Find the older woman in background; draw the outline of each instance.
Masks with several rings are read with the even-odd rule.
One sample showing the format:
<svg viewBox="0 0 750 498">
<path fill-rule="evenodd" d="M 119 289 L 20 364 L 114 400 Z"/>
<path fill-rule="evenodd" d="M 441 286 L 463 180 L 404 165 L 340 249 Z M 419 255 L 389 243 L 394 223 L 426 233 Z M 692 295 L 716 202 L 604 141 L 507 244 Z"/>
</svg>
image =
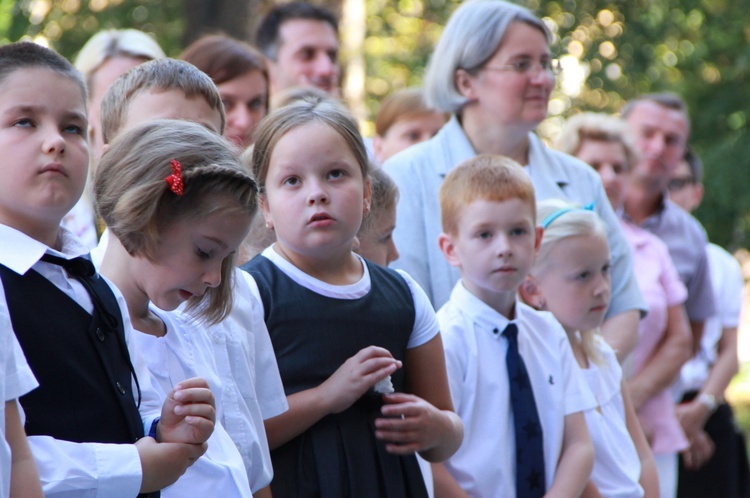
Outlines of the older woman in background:
<svg viewBox="0 0 750 498">
<path fill-rule="evenodd" d="M 508 156 L 526 167 L 536 190 L 537 199 L 562 198 L 583 204 L 594 203 L 595 209 L 605 222 L 612 255 L 612 301 L 604 327 L 604 335 L 622 359 L 635 345 L 639 315 L 644 306 L 632 270 L 632 260 L 615 215 L 607 199 L 598 175 L 577 159 L 547 148 L 532 131 L 547 115 L 547 105 L 560 68 L 549 47 L 551 36 L 545 24 L 525 8 L 499 0 L 472 0 L 461 5 L 452 15 L 430 60 L 424 86 L 428 106 L 454 115 L 435 137 L 394 156 L 384 166 L 401 190 L 395 236 L 402 257 L 393 265 L 409 272 L 425 290 L 437 309 L 444 304 L 459 276 L 458 270 L 447 263 L 438 248 L 437 239 L 441 231 L 438 191 L 444 177 L 457 164 L 478 154 L 496 154 Z"/>
</svg>

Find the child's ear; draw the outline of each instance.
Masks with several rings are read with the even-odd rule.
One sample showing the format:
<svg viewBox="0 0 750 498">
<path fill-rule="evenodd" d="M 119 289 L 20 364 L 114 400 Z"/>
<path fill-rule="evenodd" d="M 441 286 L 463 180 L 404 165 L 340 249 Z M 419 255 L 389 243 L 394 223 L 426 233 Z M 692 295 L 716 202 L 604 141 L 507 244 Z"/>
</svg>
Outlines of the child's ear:
<svg viewBox="0 0 750 498">
<path fill-rule="evenodd" d="M 538 284 L 532 275 L 527 275 L 523 282 L 519 285 L 518 292 L 524 302 L 534 308 L 540 310 L 545 308 L 544 297 Z"/>
<path fill-rule="evenodd" d="M 461 265 L 460 259 L 457 254 L 454 241 L 452 236 L 446 233 L 441 233 L 438 238 L 438 244 L 442 253 L 450 265 L 456 267 L 460 267 Z"/>
<path fill-rule="evenodd" d="M 369 176 L 364 178 L 364 185 L 363 208 L 363 214 L 369 213 L 371 205 L 372 190 L 371 185 L 371 180 Z"/>
<path fill-rule="evenodd" d="M 259 200 L 261 211 L 263 215 L 267 228 L 272 229 L 274 228 L 273 223 L 273 219 L 270 212 L 268 205 L 266 195 L 263 193 L 259 193 Z"/>
</svg>

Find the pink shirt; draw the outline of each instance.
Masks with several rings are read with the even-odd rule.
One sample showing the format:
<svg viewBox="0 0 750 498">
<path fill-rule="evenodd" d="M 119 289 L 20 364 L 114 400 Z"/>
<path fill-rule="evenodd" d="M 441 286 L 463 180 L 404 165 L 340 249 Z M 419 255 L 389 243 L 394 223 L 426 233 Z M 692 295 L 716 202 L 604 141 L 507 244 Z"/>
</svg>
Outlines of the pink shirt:
<svg viewBox="0 0 750 498">
<path fill-rule="evenodd" d="M 621 227 L 633 254 L 634 270 L 642 295 L 647 305 L 648 313 L 639 323 L 639 340 L 625 369 L 626 378 L 631 378 L 641 370 L 666 333 L 668 308 L 685 302 L 688 293 L 669 255 L 667 247 L 658 237 L 621 219 Z M 655 455 L 674 453 L 686 448 L 688 442 L 674 413 L 674 400 L 667 389 L 647 400 L 637 412 L 642 424 L 650 428 L 653 432 L 652 450 Z"/>
</svg>

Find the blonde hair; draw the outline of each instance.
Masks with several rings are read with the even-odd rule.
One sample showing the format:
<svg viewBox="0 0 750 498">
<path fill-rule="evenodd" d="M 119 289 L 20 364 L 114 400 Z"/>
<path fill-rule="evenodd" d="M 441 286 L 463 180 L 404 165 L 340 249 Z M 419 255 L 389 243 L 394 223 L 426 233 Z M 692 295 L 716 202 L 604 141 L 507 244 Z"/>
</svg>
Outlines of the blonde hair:
<svg viewBox="0 0 750 498">
<path fill-rule="evenodd" d="M 323 90 L 317 87 L 311 86 L 298 86 L 296 87 L 291 87 L 280 90 L 272 95 L 270 105 L 271 109 L 274 110 L 287 106 L 298 101 L 314 99 L 322 100 L 335 98 L 333 97 Z"/>
<path fill-rule="evenodd" d="M 165 58 L 165 54 L 156 41 L 149 35 L 141 31 L 133 29 L 125 29 L 119 30 L 112 29 L 101 31 L 92 36 L 81 49 L 75 59 L 74 65 L 81 72 L 85 79 L 89 89 L 92 87 L 93 77 L 106 60 L 116 57 L 126 57 L 150 60 Z"/>
<path fill-rule="evenodd" d="M 195 123 L 176 120 L 158 120 L 135 127 L 114 140 L 102 157 L 94 182 L 94 191 L 98 213 L 131 256 L 143 256 L 150 260 L 154 259 L 160 240 L 160 232 L 167 226 L 184 219 L 200 219 L 213 212 L 237 209 L 252 217 L 258 209 L 257 187 L 251 176 L 240 164 L 234 149 L 222 137 Z M 226 317 L 232 306 L 232 283 L 234 260 L 233 254 L 222 261 L 222 278 L 219 286 L 208 289 L 204 296 L 191 298 L 187 307 L 209 323 L 216 323 Z M 175 194 L 164 179 L 172 173 L 172 159 L 181 163 L 184 189 L 182 196 Z M 231 208 L 224 202 L 216 202 L 219 198 L 232 200 L 236 207 Z"/>
<path fill-rule="evenodd" d="M 219 112 L 221 121 L 219 134 L 223 134 L 226 122 L 224 107 L 218 90 L 209 76 L 188 62 L 172 59 L 160 59 L 147 62 L 132 69 L 118 78 L 108 89 L 102 99 L 100 111 L 103 141 L 108 144 L 119 132 L 128 112 L 131 102 L 139 93 L 144 91 L 163 92 L 174 90 L 182 91 L 188 97 L 200 96 L 209 104 L 210 108 Z"/>
<path fill-rule="evenodd" d="M 376 134 L 383 138 L 394 123 L 403 119 L 410 119 L 440 112 L 427 106 L 425 102 L 423 90 L 416 88 L 407 88 L 395 91 L 387 96 L 382 102 L 375 119 L 375 124 Z M 442 113 L 447 121 L 449 115 Z"/>
<path fill-rule="evenodd" d="M 399 191 L 397 186 L 393 180 L 382 168 L 371 163 L 369 176 L 371 183 L 371 203 L 369 212 L 364 217 L 358 235 L 361 238 L 365 236 L 381 218 L 386 211 L 390 209 L 394 209 L 397 204 L 399 196 Z"/>
<path fill-rule="evenodd" d="M 319 123 L 326 124 L 335 131 L 343 138 L 358 164 L 362 173 L 363 180 L 368 177 L 369 169 L 367 154 L 362 138 L 359 132 L 357 122 L 343 105 L 328 97 L 308 96 L 272 112 L 261 121 L 256 131 L 256 138 L 252 155 L 252 172 L 258 182 L 262 192 L 264 188 L 271 156 L 279 140 L 290 131 L 298 127 L 312 123 Z M 304 156 L 304 150 L 299 152 Z"/>
<path fill-rule="evenodd" d="M 624 151 L 630 171 L 638 162 L 638 153 L 629 133 L 627 124 L 620 119 L 610 115 L 601 113 L 584 112 L 570 117 L 563 128 L 555 143 L 555 148 L 570 155 L 577 156 L 583 143 L 588 140 L 593 141 L 621 143 Z"/>
<path fill-rule="evenodd" d="M 568 201 L 557 199 L 547 199 L 538 203 L 537 212 L 544 229 L 540 247 L 530 272 L 531 276 L 536 275 L 546 270 L 550 254 L 557 242 L 570 237 L 585 235 L 598 235 L 607 241 L 606 228 L 604 223 L 595 211 L 583 208 Z M 595 329 L 579 331 L 581 344 L 587 357 L 596 364 L 600 364 L 603 360 L 597 347 L 597 342 L 601 340 L 599 326 Z"/>
<path fill-rule="evenodd" d="M 536 217 L 536 208 L 534 188 L 529 177 L 520 165 L 511 159 L 503 156 L 484 154 L 467 160 L 460 164 L 447 175 L 440 188 L 439 195 L 441 210 L 441 218 L 443 231 L 454 236 L 458 231 L 458 226 L 462 209 L 472 202 L 480 200 L 496 201 L 500 202 L 510 199 L 519 199 L 528 204 L 532 210 L 532 215 Z"/>
</svg>

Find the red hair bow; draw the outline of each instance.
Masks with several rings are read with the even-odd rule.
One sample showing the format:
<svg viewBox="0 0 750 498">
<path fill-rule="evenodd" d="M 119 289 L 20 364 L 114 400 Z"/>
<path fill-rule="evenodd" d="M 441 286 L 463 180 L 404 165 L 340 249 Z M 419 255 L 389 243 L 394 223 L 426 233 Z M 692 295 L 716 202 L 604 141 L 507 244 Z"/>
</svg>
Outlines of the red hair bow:
<svg viewBox="0 0 750 498">
<path fill-rule="evenodd" d="M 179 161 L 175 159 L 171 159 L 170 162 L 172 170 L 172 174 L 164 178 L 169 185 L 172 192 L 177 195 L 182 196 L 184 191 L 184 184 L 182 178 L 182 167 Z"/>
</svg>

